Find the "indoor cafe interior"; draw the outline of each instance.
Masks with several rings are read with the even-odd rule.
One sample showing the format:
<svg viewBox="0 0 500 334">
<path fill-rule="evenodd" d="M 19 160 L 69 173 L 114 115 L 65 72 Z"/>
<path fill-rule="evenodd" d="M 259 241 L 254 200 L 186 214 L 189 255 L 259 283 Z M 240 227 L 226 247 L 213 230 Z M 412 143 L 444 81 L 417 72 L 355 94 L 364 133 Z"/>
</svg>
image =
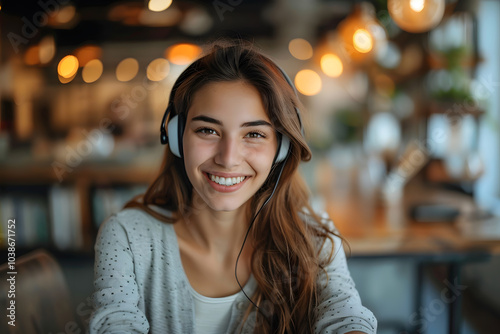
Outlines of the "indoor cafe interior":
<svg viewBox="0 0 500 334">
<path fill-rule="evenodd" d="M 87 333 L 93 308 L 91 297 L 94 286 L 94 247 L 100 225 L 135 196 L 144 193 L 159 174 L 165 147 L 160 142 L 160 126 L 174 81 L 190 64 L 201 56 L 206 45 L 218 39 L 232 38 L 250 41 L 278 64 L 289 77 L 302 104 L 301 113 L 306 140 L 313 154 L 310 161 L 299 164 L 299 170 L 309 189 L 312 208 L 327 213 L 344 239 L 348 267 L 364 306 L 372 311 L 378 322 L 377 334 L 453 333 L 472 334 L 498 333 L 500 329 L 500 108 L 500 0 L 150 0 L 66 0 L 14 1 L 0 0 L 0 273 L 1 333 Z M 11 274 L 15 276 L 16 327 L 8 325 L 12 288 Z"/>
</svg>

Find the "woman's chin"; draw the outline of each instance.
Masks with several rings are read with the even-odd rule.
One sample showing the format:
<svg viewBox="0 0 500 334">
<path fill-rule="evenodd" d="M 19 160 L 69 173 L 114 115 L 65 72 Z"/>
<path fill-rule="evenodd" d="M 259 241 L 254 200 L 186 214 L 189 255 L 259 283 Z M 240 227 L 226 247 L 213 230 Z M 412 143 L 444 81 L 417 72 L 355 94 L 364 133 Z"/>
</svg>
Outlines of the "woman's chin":
<svg viewBox="0 0 500 334">
<path fill-rule="evenodd" d="M 218 204 L 214 205 L 209 205 L 212 210 L 218 212 L 228 212 L 235 211 L 241 208 L 241 205 L 231 204 L 226 204 L 224 205 Z"/>
<path fill-rule="evenodd" d="M 215 202 L 213 201 L 209 201 L 211 202 L 207 203 L 210 208 L 211 209 L 216 212 L 228 212 L 235 211 L 241 209 L 244 204 L 243 202 L 237 201 L 239 202 L 233 201 L 219 201 Z"/>
</svg>

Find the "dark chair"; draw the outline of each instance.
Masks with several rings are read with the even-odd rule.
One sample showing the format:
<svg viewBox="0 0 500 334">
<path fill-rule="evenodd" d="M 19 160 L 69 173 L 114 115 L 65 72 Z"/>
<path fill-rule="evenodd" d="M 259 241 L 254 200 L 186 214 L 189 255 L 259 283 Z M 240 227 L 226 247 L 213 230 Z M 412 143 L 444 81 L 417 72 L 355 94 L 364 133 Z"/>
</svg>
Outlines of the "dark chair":
<svg viewBox="0 0 500 334">
<path fill-rule="evenodd" d="M 15 264 L 16 275 L 9 275 L 10 269 L 7 263 L 1 264 L 0 269 L 1 276 L 0 283 L 0 306 L 2 319 L 0 323 L 0 333 L 11 334 L 57 334 L 70 332 L 76 325 L 75 314 L 63 273 L 56 259 L 45 250 L 39 249 L 17 258 Z M 12 299 L 15 301 L 15 327 L 8 324 L 9 320 L 7 311 Z M 15 276 L 15 298 L 9 298 L 10 282 L 6 280 L 11 276 Z"/>
</svg>

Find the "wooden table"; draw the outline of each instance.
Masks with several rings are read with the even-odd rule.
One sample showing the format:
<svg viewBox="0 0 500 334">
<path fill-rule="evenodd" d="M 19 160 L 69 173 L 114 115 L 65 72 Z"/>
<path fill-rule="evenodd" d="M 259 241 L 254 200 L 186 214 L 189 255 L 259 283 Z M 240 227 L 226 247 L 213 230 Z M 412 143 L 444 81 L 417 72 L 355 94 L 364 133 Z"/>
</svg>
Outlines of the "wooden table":
<svg viewBox="0 0 500 334">
<path fill-rule="evenodd" d="M 482 227 L 483 235 L 470 234 L 477 228 L 464 228 L 470 223 L 461 218 L 462 224 L 451 222 L 429 223 L 417 222 L 410 219 L 408 214 L 410 206 L 420 203 L 439 203 L 457 206 L 463 216 L 471 213 L 477 209 L 470 197 L 463 194 L 426 187 L 422 182 L 416 181 L 406 187 L 403 196 L 399 202 L 388 204 L 378 199 L 376 193 L 354 189 L 330 188 L 331 190 L 320 189 L 324 200 L 324 207 L 340 232 L 347 241 L 350 249 L 345 251 L 355 258 L 402 258 L 414 261 L 418 269 L 418 275 L 416 291 L 417 297 L 417 311 L 422 305 L 421 296 L 425 267 L 437 263 L 445 264 L 447 269 L 447 278 L 449 282 L 459 282 L 461 266 L 466 263 L 489 260 L 493 254 L 500 254 L 500 235 L 499 231 L 500 219 L 491 226 L 496 226 L 495 234 L 489 234 L 487 228 Z M 449 304 L 449 333 L 460 333 L 461 297 Z M 480 222 L 472 222 L 479 227 Z M 413 328 L 412 332 L 419 332 Z"/>
</svg>

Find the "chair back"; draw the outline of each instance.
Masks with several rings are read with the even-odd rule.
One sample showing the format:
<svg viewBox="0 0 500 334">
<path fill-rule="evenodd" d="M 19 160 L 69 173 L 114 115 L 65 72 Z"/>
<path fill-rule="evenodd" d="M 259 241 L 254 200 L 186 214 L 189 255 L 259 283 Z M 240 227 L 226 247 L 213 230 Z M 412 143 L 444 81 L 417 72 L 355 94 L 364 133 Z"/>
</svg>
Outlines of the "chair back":
<svg viewBox="0 0 500 334">
<path fill-rule="evenodd" d="M 1 264 L 0 269 L 1 276 L 0 283 L 0 308 L 2 312 L 2 321 L 0 321 L 0 333 L 11 334 L 54 334 L 67 333 L 68 328 L 76 324 L 74 312 L 70 296 L 63 273 L 56 259 L 44 249 L 38 249 L 16 259 L 15 264 L 14 275 L 8 273 L 12 271 L 7 263 Z M 11 314 L 15 315 L 15 327 L 8 324 L 13 318 Z M 13 312 L 11 305 L 15 305 L 15 311 Z"/>
</svg>

